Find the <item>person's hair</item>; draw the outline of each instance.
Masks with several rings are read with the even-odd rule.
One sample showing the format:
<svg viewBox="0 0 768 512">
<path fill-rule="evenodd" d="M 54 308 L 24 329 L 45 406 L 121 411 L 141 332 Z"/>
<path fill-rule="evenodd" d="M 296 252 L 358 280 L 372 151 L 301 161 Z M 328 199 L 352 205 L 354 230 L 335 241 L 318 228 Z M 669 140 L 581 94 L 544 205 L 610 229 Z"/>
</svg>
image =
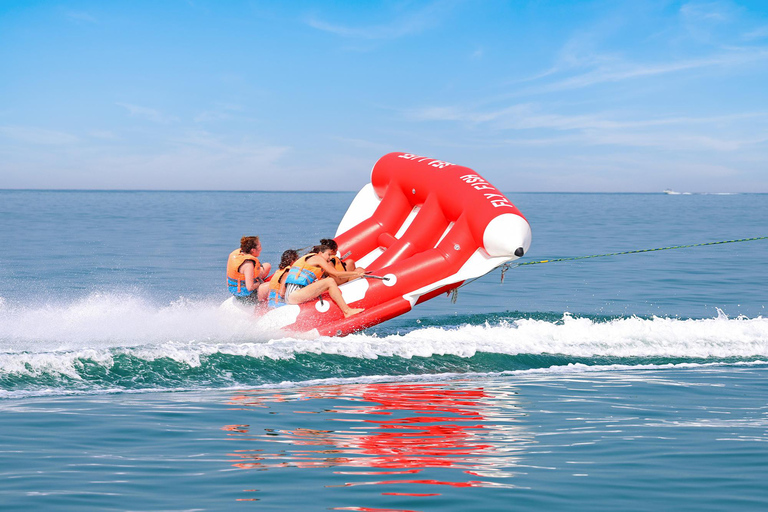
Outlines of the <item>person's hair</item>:
<svg viewBox="0 0 768 512">
<path fill-rule="evenodd" d="M 323 244 L 319 244 L 321 245 L 317 245 L 312 248 L 311 252 L 316 254 L 327 251 L 328 250 L 333 250 L 330 246 Z"/>
<path fill-rule="evenodd" d="M 248 254 L 253 249 L 257 248 L 260 244 L 258 236 L 243 236 L 240 241 L 241 245 L 240 248 L 242 252 Z"/>
<path fill-rule="evenodd" d="M 282 269 L 292 265 L 299 257 L 298 252 L 292 249 L 290 249 L 283 252 L 281 258 L 279 268 Z"/>
<path fill-rule="evenodd" d="M 334 251 L 338 251 L 338 246 L 337 242 L 333 239 L 320 239 L 320 244 L 326 245 Z"/>
</svg>

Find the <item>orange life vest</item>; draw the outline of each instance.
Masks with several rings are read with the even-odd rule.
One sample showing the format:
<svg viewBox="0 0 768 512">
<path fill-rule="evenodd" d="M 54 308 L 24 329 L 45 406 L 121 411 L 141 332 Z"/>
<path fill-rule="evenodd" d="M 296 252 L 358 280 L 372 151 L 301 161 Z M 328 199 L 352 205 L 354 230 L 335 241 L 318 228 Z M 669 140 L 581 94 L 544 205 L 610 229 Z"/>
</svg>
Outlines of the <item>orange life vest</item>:
<svg viewBox="0 0 768 512">
<path fill-rule="evenodd" d="M 271 308 L 275 308 L 285 304 L 284 296 L 280 294 L 281 283 L 280 282 L 283 277 L 290 269 L 290 266 L 277 271 L 272 277 L 269 284 L 268 306 Z"/>
<path fill-rule="evenodd" d="M 245 275 L 240 270 L 241 265 L 247 261 L 254 261 L 254 271 L 255 281 L 259 282 L 258 276 L 261 265 L 258 259 L 250 254 L 243 253 L 239 247 L 229 255 L 227 263 L 227 283 L 229 291 L 234 295 L 239 296 L 247 296 L 254 292 L 247 290 L 245 279 Z"/>
<path fill-rule="evenodd" d="M 331 257 L 330 263 L 334 266 L 337 271 L 341 272 L 345 272 L 346 270 L 346 265 L 338 256 L 335 256 Z"/>
<path fill-rule="evenodd" d="M 322 278 L 324 270 L 321 267 L 307 264 L 307 261 L 310 257 L 315 256 L 315 253 L 311 253 L 298 259 L 291 267 L 288 275 L 286 279 L 286 284 L 293 284 L 302 287 L 306 286 Z"/>
</svg>

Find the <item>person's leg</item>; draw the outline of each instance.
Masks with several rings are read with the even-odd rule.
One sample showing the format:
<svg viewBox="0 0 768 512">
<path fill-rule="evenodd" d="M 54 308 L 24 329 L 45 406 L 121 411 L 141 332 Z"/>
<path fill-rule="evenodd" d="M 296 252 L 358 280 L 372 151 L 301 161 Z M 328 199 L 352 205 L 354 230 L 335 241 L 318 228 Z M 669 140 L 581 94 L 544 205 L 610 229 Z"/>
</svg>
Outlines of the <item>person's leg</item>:
<svg viewBox="0 0 768 512">
<path fill-rule="evenodd" d="M 259 302 L 260 301 L 267 301 L 269 293 L 269 282 L 265 282 L 260 284 L 257 290 L 257 294 Z"/>
<path fill-rule="evenodd" d="M 287 304 L 297 305 L 312 299 L 327 290 L 327 286 L 323 281 L 325 280 L 320 280 L 293 291 L 287 296 L 286 301 Z"/>
<path fill-rule="evenodd" d="M 364 310 L 357 308 L 350 308 L 343 299 L 341 292 L 333 278 L 324 278 L 298 290 L 291 293 L 287 299 L 288 304 L 299 304 L 312 299 L 328 291 L 330 296 L 341 310 L 345 317 L 348 317 Z"/>
<path fill-rule="evenodd" d="M 339 307 L 342 311 L 345 317 L 348 317 L 363 311 L 363 308 L 350 308 L 344 300 L 341 292 L 338 286 L 335 281 L 331 278 L 326 278 L 329 282 L 328 292 L 331 298 Z"/>
</svg>

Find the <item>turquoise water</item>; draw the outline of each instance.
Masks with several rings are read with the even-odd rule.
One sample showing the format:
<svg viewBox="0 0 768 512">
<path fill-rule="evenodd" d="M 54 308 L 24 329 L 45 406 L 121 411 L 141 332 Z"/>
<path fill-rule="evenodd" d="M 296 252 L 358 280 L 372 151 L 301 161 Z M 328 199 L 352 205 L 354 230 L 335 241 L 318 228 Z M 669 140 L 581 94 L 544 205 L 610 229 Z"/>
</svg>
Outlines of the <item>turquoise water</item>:
<svg viewBox="0 0 768 512">
<path fill-rule="evenodd" d="M 264 259 L 275 263 L 284 248 L 305 246 L 333 232 L 353 193 L 101 192 L 0 191 L 0 412 L 0 502 L 3 510 L 468 510 L 764 510 L 768 505 L 768 397 L 767 240 L 514 268 L 501 284 L 498 271 L 461 289 L 456 305 L 440 296 L 400 318 L 346 338 L 289 337 L 254 330 L 252 323 L 228 316 L 217 307 L 225 297 L 223 262 L 242 234 L 260 234 Z M 533 225 L 533 245 L 525 261 L 768 235 L 768 196 L 759 194 L 670 196 L 659 194 L 508 194 Z"/>
</svg>

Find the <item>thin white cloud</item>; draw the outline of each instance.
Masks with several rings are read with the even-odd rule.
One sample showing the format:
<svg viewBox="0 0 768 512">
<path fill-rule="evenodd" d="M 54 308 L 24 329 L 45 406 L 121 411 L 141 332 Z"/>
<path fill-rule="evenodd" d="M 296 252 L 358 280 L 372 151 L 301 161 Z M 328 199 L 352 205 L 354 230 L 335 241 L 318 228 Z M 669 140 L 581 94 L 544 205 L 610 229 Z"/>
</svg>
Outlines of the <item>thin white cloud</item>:
<svg viewBox="0 0 768 512">
<path fill-rule="evenodd" d="M 69 133 L 41 128 L 24 126 L 0 126 L 0 137 L 11 139 L 20 142 L 43 145 L 64 145 L 77 143 L 79 138 Z"/>
<path fill-rule="evenodd" d="M 460 107 L 448 106 L 431 106 L 402 111 L 406 118 L 415 121 L 464 121 L 477 122 L 474 118 L 476 114 L 462 110 Z"/>
<path fill-rule="evenodd" d="M 86 12 L 67 11 L 66 16 L 71 20 L 79 23 L 83 23 L 82 22 L 95 24 L 99 23 L 98 19 Z"/>
<path fill-rule="evenodd" d="M 240 142 L 235 142 L 226 137 L 205 131 L 194 131 L 184 135 L 171 138 L 168 140 L 174 144 L 184 146 L 189 148 L 208 149 L 226 154 L 251 155 L 262 157 L 268 156 L 272 159 L 278 158 L 289 148 L 284 146 L 267 146 L 244 137 Z"/>
<path fill-rule="evenodd" d="M 94 130 L 89 132 L 89 136 L 97 139 L 106 140 L 119 140 L 120 138 L 114 132 L 107 130 Z"/>
<path fill-rule="evenodd" d="M 675 116 L 640 119 L 623 119 L 616 113 L 596 113 L 569 115 L 541 111 L 537 104 L 523 103 L 492 111 L 465 110 L 455 107 L 431 107 L 403 112 L 409 120 L 427 122 L 431 121 L 465 123 L 468 135 L 484 134 L 476 141 L 478 145 L 558 146 L 578 144 L 591 146 L 604 145 L 666 149 L 684 151 L 693 150 L 727 152 L 763 144 L 768 140 L 768 112 L 737 113 L 718 116 Z M 751 121 L 750 135 L 746 136 L 740 128 L 747 121 Z M 500 134 L 511 131 L 518 132 L 523 136 L 499 138 Z M 558 135 L 540 136 L 541 130 L 555 131 Z M 526 137 L 524 132 L 529 132 L 533 137 Z"/>
<path fill-rule="evenodd" d="M 226 112 L 219 110 L 207 110 L 209 111 L 204 111 L 198 114 L 194 117 L 194 122 L 198 123 L 215 122 L 215 121 L 228 120 L 232 119 L 232 115 Z"/>
<path fill-rule="evenodd" d="M 372 141 L 358 138 L 355 138 L 336 136 L 331 137 L 337 141 L 341 142 L 346 145 L 368 150 L 374 150 L 384 152 L 392 151 L 392 145 L 390 144 L 376 141 Z"/>
<path fill-rule="evenodd" d="M 596 145 L 613 145 L 627 147 L 653 148 L 680 151 L 708 151 L 727 152 L 740 150 L 747 145 L 763 142 L 766 138 L 742 140 L 719 138 L 707 135 L 683 133 L 634 133 L 630 132 L 626 133 L 614 131 L 585 131 L 582 136 L 585 144 Z"/>
<path fill-rule="evenodd" d="M 734 8 L 732 4 L 724 2 L 690 2 L 681 6 L 679 12 L 685 19 L 693 21 L 706 21 L 720 23 L 732 20 L 734 16 Z"/>
<path fill-rule="evenodd" d="M 742 51 L 736 51 L 707 58 L 683 60 L 663 63 L 636 64 L 632 63 L 617 63 L 612 66 L 605 66 L 577 75 L 547 84 L 518 91 L 519 95 L 553 92 L 584 88 L 607 83 L 613 83 L 705 68 L 746 65 L 758 61 L 768 59 L 768 48 L 755 48 Z"/>
<path fill-rule="evenodd" d="M 734 192 L 751 190 L 750 185 L 756 186 L 758 190 L 765 190 L 765 182 L 755 178 L 754 173 L 738 165 L 685 159 L 660 159 L 642 152 L 601 155 L 570 155 L 554 160 L 533 156 L 515 161 L 514 190 L 548 190 L 602 192 L 634 191 L 639 192 L 660 192 L 666 188 L 694 192 Z"/>
<path fill-rule="evenodd" d="M 458 2 L 457 0 L 438 0 L 418 9 L 410 9 L 401 11 L 397 17 L 387 22 L 375 25 L 353 26 L 329 22 L 313 17 L 306 20 L 307 24 L 315 29 L 334 34 L 342 37 L 358 39 L 375 40 L 394 39 L 422 32 L 437 26 L 441 20 Z"/>
<path fill-rule="evenodd" d="M 751 41 L 756 40 L 768 38 L 768 25 L 765 25 L 752 30 L 743 34 L 742 38 L 747 41 Z"/>
<path fill-rule="evenodd" d="M 627 21 L 628 11 L 617 18 L 615 14 L 593 23 L 589 30 L 581 29 L 566 40 L 554 57 L 552 65 L 543 71 L 524 78 L 508 81 L 503 85 L 508 87 L 527 82 L 537 84 L 524 88 L 518 88 L 502 95 L 498 99 L 527 96 L 581 89 L 606 84 L 645 79 L 700 70 L 750 65 L 768 59 L 768 46 L 738 46 L 738 43 L 768 37 L 768 26 L 764 25 L 747 32 L 747 27 L 754 27 L 760 20 L 751 19 L 746 9 L 731 2 L 688 2 L 679 8 L 679 17 L 653 36 L 665 35 L 666 41 L 655 40 L 652 48 L 662 45 L 656 52 L 663 55 L 667 47 L 672 55 L 682 55 L 675 59 L 629 59 L 623 52 L 639 54 L 647 40 L 642 45 L 622 49 L 613 45 L 607 52 L 607 42 L 614 41 L 616 33 Z M 689 57 L 679 51 L 686 47 Z"/>
<path fill-rule="evenodd" d="M 477 100 L 473 103 L 478 107 L 505 102 L 514 98 L 524 98 L 587 88 L 604 84 L 617 83 L 701 70 L 755 65 L 768 59 L 768 47 L 723 46 L 718 54 L 703 58 L 683 59 L 669 62 L 643 63 L 627 62 L 615 56 L 596 56 L 578 61 L 593 69 L 579 73 L 581 64 L 577 65 L 576 72 L 559 63 L 544 71 L 528 77 L 504 82 L 503 87 L 513 90 Z M 450 115 L 451 107 L 430 107 L 434 112 L 436 117 L 440 117 L 440 109 L 445 109 L 446 115 Z M 529 84 L 521 88 L 512 87 L 524 83 Z M 562 76 L 571 71 L 571 76 Z"/>
<path fill-rule="evenodd" d="M 230 103 L 216 103 L 214 108 L 201 112 L 195 116 L 194 121 L 197 123 L 204 123 L 214 121 L 229 120 L 233 118 L 235 113 L 243 112 L 243 108 L 239 105 Z"/>
<path fill-rule="evenodd" d="M 234 138 L 200 131 L 169 138 L 158 139 L 155 146 L 142 148 L 104 140 L 99 143 L 51 146 L 45 151 L 30 152 L 18 144 L 0 144 L 0 188 L 37 188 L 136 189 L 194 189 L 227 190 L 283 189 L 292 187 L 292 182 L 285 181 L 280 162 L 292 148 L 288 146 L 271 145 L 259 140 L 248 138 Z M 32 169 L 46 169 L 45 182 L 40 181 L 40 173 L 31 173 Z"/>
<path fill-rule="evenodd" d="M 740 139 L 730 139 L 698 134 L 667 132 L 660 133 L 603 131 L 597 130 L 587 130 L 577 133 L 561 136 L 539 137 L 540 138 L 514 137 L 495 139 L 485 138 L 476 142 L 476 147 L 501 147 L 505 146 L 526 147 L 547 147 L 558 148 L 562 152 L 567 147 L 612 146 L 621 147 L 623 152 L 633 147 L 643 150 L 653 149 L 690 154 L 734 153 L 749 147 L 758 147 L 768 142 L 768 133 L 760 137 Z"/>
<path fill-rule="evenodd" d="M 176 117 L 168 115 L 154 109 L 137 105 L 117 102 L 119 103 L 115 104 L 126 109 L 131 117 L 142 119 L 161 124 L 167 124 L 178 120 Z"/>
</svg>

